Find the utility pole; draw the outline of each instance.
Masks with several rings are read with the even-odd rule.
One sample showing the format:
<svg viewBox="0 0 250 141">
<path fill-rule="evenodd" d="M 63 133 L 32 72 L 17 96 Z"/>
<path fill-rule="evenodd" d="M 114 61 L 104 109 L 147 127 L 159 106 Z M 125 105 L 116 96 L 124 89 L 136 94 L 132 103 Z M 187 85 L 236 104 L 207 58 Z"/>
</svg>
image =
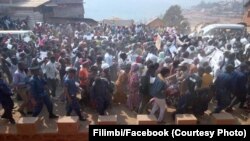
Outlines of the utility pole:
<svg viewBox="0 0 250 141">
<path fill-rule="evenodd" d="M 85 7 L 84 6 L 86 2 L 83 0 L 82 0 L 83 4 L 83 18 L 85 18 Z"/>
<path fill-rule="evenodd" d="M 244 19 L 245 6 L 246 1 L 244 0 L 242 0 L 242 15 L 243 19 L 242 17 L 243 21 Z"/>
</svg>

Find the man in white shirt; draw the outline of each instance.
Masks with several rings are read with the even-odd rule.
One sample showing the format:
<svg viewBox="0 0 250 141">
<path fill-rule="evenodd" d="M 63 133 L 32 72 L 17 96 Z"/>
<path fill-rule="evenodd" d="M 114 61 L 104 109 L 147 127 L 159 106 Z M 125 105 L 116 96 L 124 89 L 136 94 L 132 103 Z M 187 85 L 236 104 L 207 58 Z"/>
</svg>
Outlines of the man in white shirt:
<svg viewBox="0 0 250 141">
<path fill-rule="evenodd" d="M 113 64 L 113 56 L 111 54 L 111 50 L 109 49 L 107 49 L 107 51 L 104 56 L 104 62 L 108 64 L 110 66 L 114 65 Z"/>
<path fill-rule="evenodd" d="M 57 80 L 57 76 L 58 72 L 55 61 L 55 57 L 53 55 L 50 59 L 50 60 L 46 65 L 45 69 L 47 70 L 45 72 L 48 82 L 49 89 L 52 96 L 53 97 L 57 96 L 56 95 Z"/>
</svg>

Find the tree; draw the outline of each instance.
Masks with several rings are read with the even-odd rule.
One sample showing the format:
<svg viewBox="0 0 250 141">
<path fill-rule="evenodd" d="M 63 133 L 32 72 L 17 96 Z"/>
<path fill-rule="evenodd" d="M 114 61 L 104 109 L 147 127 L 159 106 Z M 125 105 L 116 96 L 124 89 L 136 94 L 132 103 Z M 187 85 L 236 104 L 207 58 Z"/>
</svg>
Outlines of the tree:
<svg viewBox="0 0 250 141">
<path fill-rule="evenodd" d="M 207 4 L 205 4 L 207 3 L 202 0 L 196 7 L 199 8 L 205 8 Z"/>
<path fill-rule="evenodd" d="M 173 5 L 175 6 L 171 6 L 166 12 L 163 18 L 164 23 L 165 21 L 166 26 L 173 27 L 174 27 L 179 31 L 183 33 L 184 32 L 188 32 L 187 29 L 190 29 L 189 22 L 185 20 L 184 16 L 182 14 L 181 7 L 177 5 Z M 184 21 L 186 22 L 183 22 Z"/>
</svg>

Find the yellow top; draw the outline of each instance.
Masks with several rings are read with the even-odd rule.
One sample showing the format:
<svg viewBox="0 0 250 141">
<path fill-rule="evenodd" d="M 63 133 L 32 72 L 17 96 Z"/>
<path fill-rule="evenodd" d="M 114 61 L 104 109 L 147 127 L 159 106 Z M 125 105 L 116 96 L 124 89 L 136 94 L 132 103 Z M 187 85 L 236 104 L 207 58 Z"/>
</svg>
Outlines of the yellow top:
<svg viewBox="0 0 250 141">
<path fill-rule="evenodd" d="M 213 76 L 211 74 L 205 73 L 204 73 L 202 77 L 202 83 L 201 88 L 206 88 L 210 87 L 211 84 L 212 86 L 213 80 Z"/>
</svg>

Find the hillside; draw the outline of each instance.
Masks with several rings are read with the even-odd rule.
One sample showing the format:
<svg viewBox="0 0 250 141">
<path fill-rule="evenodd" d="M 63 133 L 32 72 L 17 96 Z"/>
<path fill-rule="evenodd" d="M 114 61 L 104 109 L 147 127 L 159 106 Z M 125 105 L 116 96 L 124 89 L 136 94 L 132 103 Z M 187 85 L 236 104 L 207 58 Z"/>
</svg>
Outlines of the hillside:
<svg viewBox="0 0 250 141">
<path fill-rule="evenodd" d="M 199 4 L 187 10 L 183 10 L 183 14 L 185 18 L 187 18 L 190 23 L 192 31 L 193 30 L 194 30 L 197 25 L 212 23 L 237 23 L 242 22 L 243 14 L 244 10 L 243 5 L 244 5 L 243 1 L 235 0 L 233 1 L 229 1 L 209 2 L 202 2 Z"/>
</svg>

